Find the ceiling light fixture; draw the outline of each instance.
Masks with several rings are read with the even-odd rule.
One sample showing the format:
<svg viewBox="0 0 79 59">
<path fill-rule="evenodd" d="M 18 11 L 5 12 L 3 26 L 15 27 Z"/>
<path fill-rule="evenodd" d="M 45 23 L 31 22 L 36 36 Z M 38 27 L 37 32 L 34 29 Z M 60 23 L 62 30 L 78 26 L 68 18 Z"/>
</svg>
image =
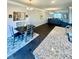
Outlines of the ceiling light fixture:
<svg viewBox="0 0 79 59">
<path fill-rule="evenodd" d="M 32 1 L 33 0 L 29 0 L 30 5 Z"/>
<path fill-rule="evenodd" d="M 29 7 L 27 7 L 27 10 L 33 10 L 35 8 Z M 31 7 L 31 4 L 32 0 L 29 0 L 29 4 Z"/>
<path fill-rule="evenodd" d="M 50 2 L 53 3 L 55 3 L 55 1 Z"/>
</svg>

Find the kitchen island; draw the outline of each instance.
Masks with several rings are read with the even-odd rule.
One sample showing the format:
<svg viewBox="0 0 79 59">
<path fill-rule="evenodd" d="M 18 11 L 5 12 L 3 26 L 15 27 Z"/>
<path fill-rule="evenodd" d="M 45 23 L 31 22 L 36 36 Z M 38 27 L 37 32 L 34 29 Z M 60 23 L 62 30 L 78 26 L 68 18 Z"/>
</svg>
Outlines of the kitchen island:
<svg viewBox="0 0 79 59">
<path fill-rule="evenodd" d="M 36 59 L 72 59 L 72 43 L 68 41 L 68 36 L 66 34 L 66 29 L 62 27 L 58 27 L 56 26 L 48 35 L 41 43 L 34 51 L 33 54 L 34 54 Z"/>
</svg>

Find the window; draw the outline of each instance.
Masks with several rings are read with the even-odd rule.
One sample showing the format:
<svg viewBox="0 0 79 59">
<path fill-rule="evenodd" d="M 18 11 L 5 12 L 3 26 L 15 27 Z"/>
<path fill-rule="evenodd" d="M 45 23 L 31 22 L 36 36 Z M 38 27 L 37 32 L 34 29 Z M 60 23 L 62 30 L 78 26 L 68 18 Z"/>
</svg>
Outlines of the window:
<svg viewBox="0 0 79 59">
<path fill-rule="evenodd" d="M 54 13 L 53 17 L 54 15 L 54 18 L 60 18 L 61 19 L 62 18 L 62 14 L 60 13 Z"/>
</svg>

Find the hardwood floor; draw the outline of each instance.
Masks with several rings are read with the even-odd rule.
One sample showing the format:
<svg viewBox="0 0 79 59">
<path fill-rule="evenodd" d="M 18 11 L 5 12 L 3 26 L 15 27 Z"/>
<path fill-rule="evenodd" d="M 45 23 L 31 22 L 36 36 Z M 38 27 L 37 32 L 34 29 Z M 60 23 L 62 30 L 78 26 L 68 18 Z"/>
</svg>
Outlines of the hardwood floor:
<svg viewBox="0 0 79 59">
<path fill-rule="evenodd" d="M 32 53 L 38 46 L 44 39 L 49 33 L 53 28 L 54 30 L 55 25 L 51 25 L 45 24 L 43 25 L 42 25 L 38 27 L 37 27 L 33 30 L 40 35 L 39 36 L 28 44 L 28 45 L 25 46 L 14 54 L 7 59 L 35 59 L 33 54 Z"/>
</svg>

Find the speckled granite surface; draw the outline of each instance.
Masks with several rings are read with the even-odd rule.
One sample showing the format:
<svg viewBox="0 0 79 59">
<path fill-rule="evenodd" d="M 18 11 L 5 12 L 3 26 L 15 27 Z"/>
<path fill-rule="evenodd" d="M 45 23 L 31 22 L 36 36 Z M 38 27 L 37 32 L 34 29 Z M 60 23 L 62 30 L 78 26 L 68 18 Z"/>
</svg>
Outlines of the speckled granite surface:
<svg viewBox="0 0 79 59">
<path fill-rule="evenodd" d="M 34 51 L 33 53 L 36 54 L 37 59 L 72 59 L 72 44 L 68 41 L 68 37 L 67 37 L 65 28 L 59 27 L 55 27 L 48 35 L 41 43 Z"/>
</svg>

